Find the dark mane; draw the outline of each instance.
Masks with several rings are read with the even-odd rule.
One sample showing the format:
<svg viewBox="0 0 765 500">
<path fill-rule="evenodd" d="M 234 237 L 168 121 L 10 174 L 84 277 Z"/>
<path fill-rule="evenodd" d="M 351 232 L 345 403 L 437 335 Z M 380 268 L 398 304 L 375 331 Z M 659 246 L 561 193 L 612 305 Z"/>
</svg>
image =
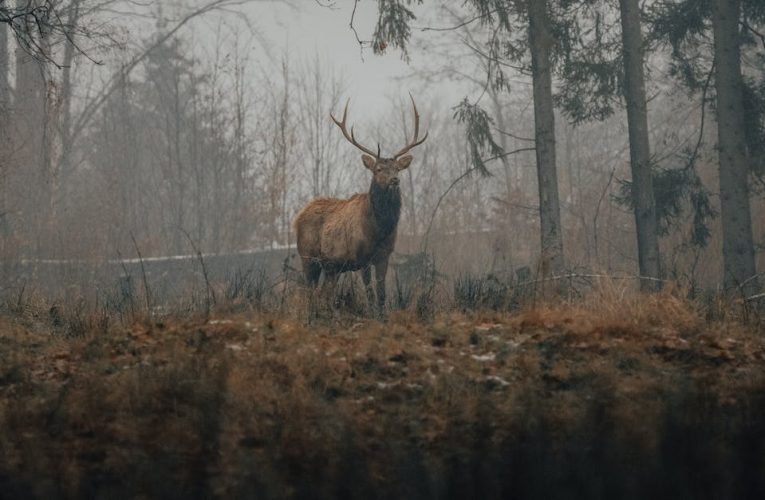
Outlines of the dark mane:
<svg viewBox="0 0 765 500">
<path fill-rule="evenodd" d="M 370 202 L 376 223 L 379 230 L 378 239 L 383 240 L 393 232 L 396 228 L 400 217 L 401 207 L 401 196 L 400 191 L 397 187 L 388 189 L 381 187 L 373 180 L 370 187 L 369 194 Z"/>
</svg>

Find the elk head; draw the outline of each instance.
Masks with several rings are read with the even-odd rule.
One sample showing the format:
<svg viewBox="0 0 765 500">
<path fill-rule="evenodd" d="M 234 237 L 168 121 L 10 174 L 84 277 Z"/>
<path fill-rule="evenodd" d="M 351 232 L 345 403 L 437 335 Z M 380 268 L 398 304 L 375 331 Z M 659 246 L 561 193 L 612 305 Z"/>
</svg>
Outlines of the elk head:
<svg viewBox="0 0 765 500">
<path fill-rule="evenodd" d="M 362 164 L 373 173 L 373 183 L 385 189 L 397 189 L 399 184 L 399 172 L 409 167 L 413 159 L 412 155 L 406 155 L 410 150 L 424 142 L 428 136 L 427 131 L 423 138 L 419 140 L 419 115 L 413 98 L 410 93 L 414 114 L 414 138 L 391 158 L 385 158 L 381 157 L 379 142 L 376 153 L 358 142 L 355 138 L 353 126 L 349 134 L 346 125 L 349 101 L 346 102 L 342 120 L 338 121 L 332 114 L 331 119 L 339 126 L 346 139 L 352 144 L 365 153 L 362 157 Z"/>
</svg>

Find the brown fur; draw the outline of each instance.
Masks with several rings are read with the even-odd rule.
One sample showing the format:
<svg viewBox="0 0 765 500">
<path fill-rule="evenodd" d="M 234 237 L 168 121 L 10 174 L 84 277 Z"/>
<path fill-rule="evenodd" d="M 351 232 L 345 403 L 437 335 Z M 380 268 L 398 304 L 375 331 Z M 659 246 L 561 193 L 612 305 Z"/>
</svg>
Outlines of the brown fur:
<svg viewBox="0 0 765 500">
<path fill-rule="evenodd" d="M 319 263 L 324 267 L 335 269 L 339 272 L 360 270 L 381 257 L 386 257 L 394 250 L 396 230 L 387 235 L 382 234 L 372 215 L 372 210 L 368 192 L 354 195 L 350 199 L 320 198 L 313 200 L 302 209 L 295 219 L 298 251 L 305 265 L 306 261 Z"/>
<path fill-rule="evenodd" d="M 309 285 L 316 286 L 323 271 L 325 278 L 325 289 L 332 294 L 338 275 L 343 272 L 361 270 L 370 306 L 374 299 L 371 270 L 374 266 L 378 312 L 382 316 L 385 306 L 385 281 L 389 258 L 394 248 L 401 207 L 398 173 L 410 166 L 413 158 L 406 154 L 414 147 L 423 143 L 428 135 L 419 140 L 419 116 L 412 97 L 414 116 L 414 138 L 392 158 L 381 158 L 379 143 L 377 153 L 357 142 L 351 129 L 349 134 L 346 125 L 348 110 L 347 102 L 341 122 L 331 116 L 348 141 L 366 153 L 361 159 L 363 164 L 373 175 L 369 193 L 357 194 L 346 200 L 331 198 L 319 198 L 312 201 L 301 210 L 295 220 L 298 252 L 302 260 L 305 277 Z"/>
<path fill-rule="evenodd" d="M 363 164 L 374 174 L 368 193 L 357 194 L 348 199 L 318 198 L 308 203 L 298 214 L 294 223 L 297 235 L 297 245 L 307 283 L 317 286 L 321 273 L 325 273 L 325 284 L 328 294 L 333 290 L 338 274 L 348 271 L 361 271 L 370 305 L 374 302 L 371 271 L 374 266 L 378 307 L 381 315 L 385 304 L 385 280 L 389 258 L 394 248 L 401 205 L 401 197 L 398 185 L 398 173 L 409 166 L 412 160 L 411 155 L 398 159 L 374 159 L 366 155 L 362 157 Z"/>
</svg>

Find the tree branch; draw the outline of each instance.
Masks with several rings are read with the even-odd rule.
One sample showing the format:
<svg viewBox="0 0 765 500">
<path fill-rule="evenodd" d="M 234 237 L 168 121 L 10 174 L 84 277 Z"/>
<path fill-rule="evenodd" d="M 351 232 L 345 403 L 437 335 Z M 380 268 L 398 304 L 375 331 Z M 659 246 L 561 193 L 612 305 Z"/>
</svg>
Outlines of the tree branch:
<svg viewBox="0 0 765 500">
<path fill-rule="evenodd" d="M 466 170 L 464 173 L 454 180 L 446 190 L 439 198 L 435 207 L 431 215 L 429 223 L 423 239 L 423 253 L 427 251 L 428 241 L 437 212 L 443 201 L 453 188 L 463 180 L 468 177 L 474 172 L 478 171 L 480 169 L 474 166 Z M 527 151 L 533 151 L 537 148 L 521 148 L 508 152 L 483 160 L 483 163 L 485 163 L 511 155 Z"/>
</svg>

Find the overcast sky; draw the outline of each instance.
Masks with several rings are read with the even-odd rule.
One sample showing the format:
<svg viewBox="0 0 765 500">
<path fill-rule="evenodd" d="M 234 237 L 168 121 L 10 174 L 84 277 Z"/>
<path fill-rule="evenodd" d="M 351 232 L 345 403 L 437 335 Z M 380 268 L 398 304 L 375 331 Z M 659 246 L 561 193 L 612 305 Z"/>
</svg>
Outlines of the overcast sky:
<svg viewBox="0 0 765 500">
<path fill-rule="evenodd" d="M 296 9 L 277 3 L 255 3 L 246 8 L 260 31 L 269 41 L 277 54 L 288 50 L 293 58 L 310 58 L 316 54 L 333 62 L 337 70 L 345 76 L 347 95 L 355 103 L 363 103 L 366 117 L 382 114 L 397 97 L 405 97 L 410 90 L 416 95 L 427 91 L 429 99 L 438 94 L 456 102 L 458 92 L 453 84 L 433 85 L 426 89 L 418 88 L 413 81 L 400 81 L 400 77 L 408 75 L 425 55 L 414 48 L 410 53 L 411 59 L 409 63 L 402 60 L 400 51 L 390 49 L 387 54 L 381 56 L 373 54 L 371 48 L 366 47 L 362 55 L 354 34 L 349 27 L 354 2 L 350 0 L 336 0 L 332 9 L 319 5 L 316 0 L 295 0 Z M 377 3 L 372 1 L 360 1 L 358 5 L 354 23 L 361 40 L 371 39 L 377 15 Z"/>
<path fill-rule="evenodd" d="M 421 78 L 403 78 L 428 64 L 434 67 L 437 57 L 423 50 L 416 40 L 435 41 L 436 32 L 424 33 L 414 27 L 408 62 L 403 60 L 400 51 L 392 48 L 383 55 L 375 55 L 367 45 L 361 53 L 355 34 L 349 27 L 354 4 L 354 0 L 243 0 L 242 4 L 224 13 L 211 13 L 197 19 L 181 31 L 181 36 L 193 38 L 192 45 L 200 58 L 212 61 L 215 55 L 215 33 L 222 25 L 227 27 L 230 37 L 235 29 L 246 36 L 249 27 L 255 33 L 249 55 L 253 81 L 259 83 L 257 74 L 270 65 L 270 71 L 278 71 L 283 56 L 287 54 L 294 67 L 317 56 L 344 78 L 345 97 L 351 98 L 352 121 L 361 125 L 375 120 L 391 108 L 392 103 L 406 98 L 410 90 L 418 102 L 438 100 L 444 106 L 453 107 L 468 93 L 467 86 L 448 81 L 423 83 Z M 153 18 L 160 8 L 171 20 L 169 26 L 211 0 L 164 0 L 161 4 L 141 3 L 126 7 L 126 11 L 146 13 L 129 19 L 116 13 L 109 21 L 117 29 L 124 29 L 126 42 L 138 53 L 156 33 L 156 22 Z M 377 1 L 361 0 L 357 5 L 354 24 L 361 40 L 371 40 L 377 19 Z M 426 21 L 434 18 L 435 3 L 426 2 L 424 6 L 410 5 L 418 18 L 414 25 L 443 25 L 449 21 Z M 459 43 L 457 37 L 450 37 L 454 43 Z M 118 63 L 106 70 L 113 71 Z"/>
</svg>

